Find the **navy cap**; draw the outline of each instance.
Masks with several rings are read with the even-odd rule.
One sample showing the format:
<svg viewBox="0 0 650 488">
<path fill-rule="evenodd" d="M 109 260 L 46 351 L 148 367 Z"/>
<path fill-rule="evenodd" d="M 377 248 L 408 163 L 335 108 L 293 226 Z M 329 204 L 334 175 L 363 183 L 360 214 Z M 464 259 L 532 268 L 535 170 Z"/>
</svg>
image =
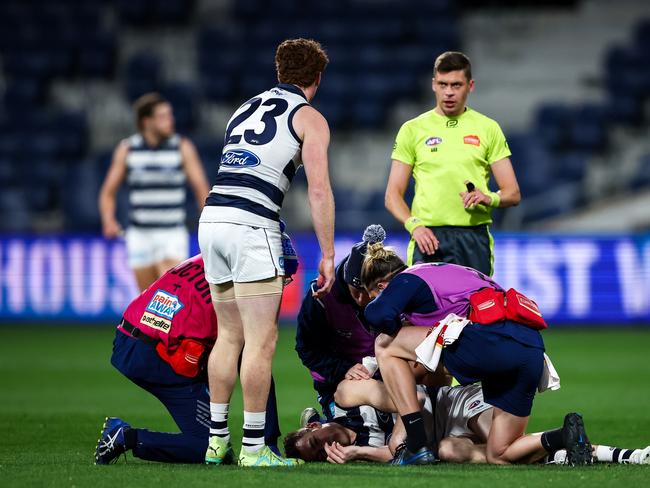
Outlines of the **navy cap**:
<svg viewBox="0 0 650 488">
<path fill-rule="evenodd" d="M 382 226 L 378 224 L 372 224 L 366 228 L 363 234 L 362 241 L 357 243 L 353 246 L 351 251 L 344 266 L 344 281 L 348 284 L 356 288 L 361 288 L 361 270 L 366 253 L 368 244 L 372 244 L 385 241 L 386 233 Z"/>
</svg>

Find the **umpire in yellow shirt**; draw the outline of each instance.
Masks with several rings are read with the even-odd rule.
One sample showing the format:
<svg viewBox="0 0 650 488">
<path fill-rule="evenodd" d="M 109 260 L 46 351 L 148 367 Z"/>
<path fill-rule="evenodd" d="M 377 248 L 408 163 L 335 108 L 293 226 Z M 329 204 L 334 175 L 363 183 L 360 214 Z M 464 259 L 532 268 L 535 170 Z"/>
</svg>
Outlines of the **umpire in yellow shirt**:
<svg viewBox="0 0 650 488">
<path fill-rule="evenodd" d="M 385 206 L 403 224 L 411 236 L 408 252 L 408 265 L 418 262 L 448 262 L 472 267 L 488 275 L 493 273 L 493 240 L 488 229 L 493 208 L 517 205 L 520 200 L 519 186 L 509 157 L 511 154 L 504 135 L 498 123 L 466 106 L 467 97 L 474 87 L 469 59 L 461 52 L 445 52 L 435 60 L 432 86 L 436 99 L 436 107 L 403 124 L 398 133 L 392 154 L 392 164 L 385 196 Z M 410 210 L 403 197 L 412 174 L 415 180 L 415 195 Z M 491 172 L 499 188 L 497 192 L 490 191 L 487 185 Z"/>
</svg>

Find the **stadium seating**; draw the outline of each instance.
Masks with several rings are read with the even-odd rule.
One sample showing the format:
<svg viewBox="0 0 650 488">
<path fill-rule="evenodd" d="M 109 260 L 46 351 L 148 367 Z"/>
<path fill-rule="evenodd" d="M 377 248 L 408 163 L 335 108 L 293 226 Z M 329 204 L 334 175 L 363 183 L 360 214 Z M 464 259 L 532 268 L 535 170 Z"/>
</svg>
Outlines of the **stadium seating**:
<svg viewBox="0 0 650 488">
<path fill-rule="evenodd" d="M 219 156 L 221 140 L 203 120 L 205 104 L 226 111 L 274 83 L 273 54 L 278 41 L 291 36 L 315 37 L 325 45 L 331 59 L 314 105 L 326 116 L 337 140 L 347 134 L 352 145 L 356 131 L 386 134 L 386 138 L 393 138 L 396 106 L 415 101 L 428 92 L 426 85 L 435 55 L 445 50 L 462 48 L 461 20 L 464 9 L 451 0 L 341 0 L 336 2 L 286 0 L 269 7 L 261 0 L 223 2 L 225 17 L 218 22 L 205 21 L 196 14 L 201 0 L 63 0 L 49 3 L 36 0 L 6 0 L 0 3 L 0 55 L 3 91 L 0 102 L 0 211 L 23 217 L 21 225 L 11 218 L 0 224 L 0 230 L 29 229 L 29 217 L 59 210 L 65 217 L 65 229 L 98 230 L 98 214 L 86 210 L 97 205 L 90 190 L 71 195 L 73 188 L 98 188 L 107 166 L 95 162 L 103 149 L 92 145 L 90 123 L 98 114 L 79 112 L 79 104 L 67 107 L 52 95 L 53 84 L 70 81 L 91 83 L 97 81 L 115 86 L 127 104 L 147 91 L 160 91 L 173 103 L 178 131 L 193 137 L 210 175 Z M 645 107 L 650 92 L 650 19 L 639 20 L 628 41 L 611 46 L 603 60 L 601 76 L 604 95 L 601 102 L 547 102 L 538 107 L 531 128 L 521 127 L 516 134 L 507 134 L 525 200 L 545 193 L 551 187 L 572 188 L 572 197 L 559 198 L 553 208 L 529 211 L 524 202 L 523 225 L 583 203 L 582 187 L 591 158 L 611 151 L 613 129 L 646 127 Z M 161 50 L 125 49 L 123 31 L 149 32 L 162 27 L 190 33 L 194 42 L 193 78 L 168 79 L 175 69 Z M 342 186 L 337 191 L 340 225 L 357 228 L 359 215 L 379 219 L 387 215 L 383 208 L 383 188 Z M 633 186 L 650 185 L 648 156 L 642 159 Z M 43 191 L 36 194 L 25 190 L 35 177 L 43 182 Z M 346 162 L 333 161 L 333 172 L 342 171 Z M 349 218 L 346 214 L 353 208 L 361 212 Z M 390 218 L 381 222 L 398 227 Z M 533 6 L 555 2 L 528 2 Z"/>
</svg>

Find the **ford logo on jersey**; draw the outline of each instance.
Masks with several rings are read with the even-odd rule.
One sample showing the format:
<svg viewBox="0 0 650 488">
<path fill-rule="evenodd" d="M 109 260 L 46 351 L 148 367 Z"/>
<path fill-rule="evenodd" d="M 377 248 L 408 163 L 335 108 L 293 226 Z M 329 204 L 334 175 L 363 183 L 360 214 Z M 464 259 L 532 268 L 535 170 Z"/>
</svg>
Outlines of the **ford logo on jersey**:
<svg viewBox="0 0 650 488">
<path fill-rule="evenodd" d="M 222 155 L 221 164 L 230 167 L 252 167 L 257 166 L 261 163 L 259 157 L 247 150 L 231 150 Z"/>
</svg>

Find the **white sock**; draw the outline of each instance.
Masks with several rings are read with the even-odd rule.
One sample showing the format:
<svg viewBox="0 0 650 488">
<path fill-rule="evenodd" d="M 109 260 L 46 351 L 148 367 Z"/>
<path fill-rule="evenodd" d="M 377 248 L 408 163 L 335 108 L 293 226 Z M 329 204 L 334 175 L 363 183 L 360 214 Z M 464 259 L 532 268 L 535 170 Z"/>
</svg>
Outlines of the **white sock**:
<svg viewBox="0 0 650 488">
<path fill-rule="evenodd" d="M 230 439 L 230 435 L 227 423 L 228 418 L 229 404 L 227 403 L 223 404 L 210 402 L 210 412 L 211 416 L 210 429 L 210 435 L 215 435 L 223 438 L 228 441 Z"/>
<path fill-rule="evenodd" d="M 598 445 L 595 450 L 595 456 L 598 462 L 613 462 L 613 455 L 615 448 L 610 446 Z"/>
<path fill-rule="evenodd" d="M 244 411 L 244 419 L 242 444 L 248 451 L 253 452 L 257 451 L 264 446 L 264 436 L 266 412 L 250 412 Z"/>
<path fill-rule="evenodd" d="M 562 449 L 557 451 L 556 451 L 554 455 L 553 462 L 556 464 L 565 464 L 567 455 L 566 450 Z"/>
<path fill-rule="evenodd" d="M 596 447 L 596 457 L 598 461 L 623 464 L 634 464 L 639 461 L 635 461 L 635 455 L 637 455 L 643 450 L 639 449 L 628 449 L 600 445 Z"/>
</svg>

